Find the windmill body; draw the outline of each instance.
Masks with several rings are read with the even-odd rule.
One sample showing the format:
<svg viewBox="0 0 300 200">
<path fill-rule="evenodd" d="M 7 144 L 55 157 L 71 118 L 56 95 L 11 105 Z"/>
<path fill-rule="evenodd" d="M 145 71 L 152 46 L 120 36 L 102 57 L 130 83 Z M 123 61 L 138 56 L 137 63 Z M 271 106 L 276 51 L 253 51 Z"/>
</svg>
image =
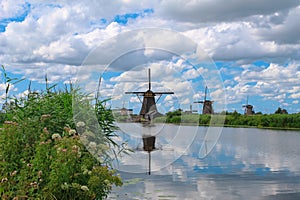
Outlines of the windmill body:
<svg viewBox="0 0 300 200">
<path fill-rule="evenodd" d="M 149 69 L 149 87 L 147 91 L 145 92 L 125 92 L 125 94 L 136 94 L 141 102 L 142 104 L 141 110 L 140 110 L 139 114 L 142 118 L 150 121 L 152 119 L 161 115 L 158 111 L 156 105 L 157 102 L 163 94 L 174 94 L 174 92 L 153 92 L 151 89 L 151 76 L 150 67 Z M 158 96 L 158 99 L 156 100 L 155 101 L 155 96 Z M 140 99 L 141 95 L 143 98 L 143 100 Z"/>
<path fill-rule="evenodd" d="M 245 107 L 244 115 L 253 115 L 255 113 L 253 109 L 253 106 L 249 104 L 242 106 Z"/>
<path fill-rule="evenodd" d="M 254 109 L 253 111 L 253 106 L 249 104 L 248 103 L 248 98 L 247 96 L 247 101 L 246 105 L 243 105 L 244 109 L 245 107 L 244 114 L 245 115 L 251 115 L 255 114 Z"/>
<path fill-rule="evenodd" d="M 202 114 L 213 114 L 214 113 L 212 105 L 213 103 L 213 101 L 207 100 L 203 102 L 203 107 Z"/>
<path fill-rule="evenodd" d="M 214 113 L 212 105 L 214 101 L 208 100 L 206 99 L 207 91 L 207 85 L 205 89 L 205 94 L 204 101 L 197 101 L 193 103 L 199 103 L 203 104 L 202 113 L 203 114 L 212 114 Z"/>
</svg>

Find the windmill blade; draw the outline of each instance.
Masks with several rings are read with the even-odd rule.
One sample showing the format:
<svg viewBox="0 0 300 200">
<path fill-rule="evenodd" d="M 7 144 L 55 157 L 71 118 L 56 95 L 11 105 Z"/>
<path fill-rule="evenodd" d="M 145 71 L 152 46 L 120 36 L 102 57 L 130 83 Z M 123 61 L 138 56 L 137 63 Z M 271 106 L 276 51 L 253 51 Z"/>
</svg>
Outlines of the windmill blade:
<svg viewBox="0 0 300 200">
<path fill-rule="evenodd" d="M 151 72 L 149 67 L 148 72 L 148 80 L 149 86 L 149 90 L 151 90 Z"/>
<path fill-rule="evenodd" d="M 196 101 L 193 103 L 204 103 L 204 101 Z"/>
<path fill-rule="evenodd" d="M 144 92 L 125 92 L 125 94 L 130 94 L 143 95 L 146 93 Z"/>
<path fill-rule="evenodd" d="M 136 151 L 144 151 L 143 147 L 138 146 L 138 147 L 135 148 Z"/>
<path fill-rule="evenodd" d="M 206 85 L 205 90 L 204 103 L 206 100 L 207 90 L 207 86 Z"/>
<path fill-rule="evenodd" d="M 174 148 L 170 147 L 164 147 L 162 148 L 161 149 L 161 150 L 166 151 L 173 151 L 171 152 L 175 151 Z"/>
<path fill-rule="evenodd" d="M 146 93 L 144 92 L 125 92 L 125 94 L 136 94 L 140 102 L 142 103 L 142 101 L 140 97 L 141 96 L 142 96 Z"/>
<path fill-rule="evenodd" d="M 174 94 L 174 92 L 154 92 L 154 94 Z"/>
</svg>

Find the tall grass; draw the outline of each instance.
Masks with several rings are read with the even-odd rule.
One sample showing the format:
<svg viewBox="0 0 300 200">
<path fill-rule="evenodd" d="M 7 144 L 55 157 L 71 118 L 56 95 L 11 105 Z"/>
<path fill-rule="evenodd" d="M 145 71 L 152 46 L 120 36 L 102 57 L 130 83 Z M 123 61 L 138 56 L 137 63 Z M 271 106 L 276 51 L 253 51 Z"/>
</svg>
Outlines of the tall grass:
<svg viewBox="0 0 300 200">
<path fill-rule="evenodd" d="M 97 98 L 94 105 L 89 101 L 81 101 L 86 114 L 95 115 L 97 123 L 92 122 L 100 127 L 100 131 L 92 128 L 88 124 L 74 121 L 72 101 L 74 96 L 83 99 L 87 99 L 87 96 L 71 86 L 60 89 L 55 84 L 50 85 L 46 79 L 45 90 L 37 92 L 31 90 L 27 96 L 19 98 L 9 97 L 9 89 L 12 84 L 17 84 L 20 80 L 8 78 L 4 68 L 2 68 L 5 81 L 7 87 L 6 91 L 4 111 L 2 114 L 3 123 L 3 127 L 0 133 L 0 191 L 1 199 L 61 199 L 65 200 L 74 199 L 102 199 L 106 197 L 110 191 L 113 185 L 122 186 L 121 178 L 116 173 L 116 171 L 110 168 L 111 161 L 109 152 L 111 147 L 117 144 L 113 142 L 114 133 L 113 118 L 110 110 L 105 107 L 104 101 L 101 101 Z M 84 136 L 79 138 L 79 132 Z"/>
</svg>

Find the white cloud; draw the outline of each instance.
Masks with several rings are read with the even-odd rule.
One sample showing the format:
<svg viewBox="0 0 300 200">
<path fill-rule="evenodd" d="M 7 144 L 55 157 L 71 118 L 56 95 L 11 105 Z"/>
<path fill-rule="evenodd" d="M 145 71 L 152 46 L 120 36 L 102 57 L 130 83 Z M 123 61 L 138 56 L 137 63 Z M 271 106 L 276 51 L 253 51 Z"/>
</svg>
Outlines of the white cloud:
<svg viewBox="0 0 300 200">
<path fill-rule="evenodd" d="M 170 101 L 173 100 L 173 96 L 171 95 L 165 95 L 167 96 L 163 99 L 166 101 Z"/>
<path fill-rule="evenodd" d="M 24 1 L 22 0 L 11 1 L 9 0 L 2 0 L 0 3 L 1 12 L 0 13 L 0 19 L 3 19 L 12 18 L 21 14 L 22 14 L 23 10 L 23 5 Z"/>
<path fill-rule="evenodd" d="M 300 99 L 300 92 L 298 93 L 294 93 L 290 95 L 290 98 L 296 99 Z"/>
<path fill-rule="evenodd" d="M 6 95 L 6 90 L 8 86 L 8 83 L 4 84 L 6 83 L 0 83 L 0 103 L 3 103 L 5 101 Z M 18 90 L 19 89 L 14 86 L 16 85 L 11 85 L 10 83 L 9 87 L 8 94 L 7 92 L 8 98 L 12 92 L 17 92 Z"/>
<path fill-rule="evenodd" d="M 225 2 L 221 0 L 215 0 L 211 1 L 205 0 L 195 0 L 191 1 L 187 0 L 163 0 L 159 6 L 158 11 L 160 15 L 169 19 L 175 19 L 179 21 L 187 21 L 195 23 L 204 22 L 234 21 L 254 15 L 267 15 L 273 13 L 277 11 L 288 9 L 293 7 L 299 5 L 299 0 L 288 0 L 284 2 L 275 2 L 271 0 L 266 0 L 262 1 L 256 0 L 245 0 L 242 2 L 238 0 L 229 0 Z"/>
<path fill-rule="evenodd" d="M 183 57 L 176 57 L 198 44 L 214 61 L 233 62 L 240 64 L 246 64 L 242 73 L 238 69 L 228 66 L 223 67 L 222 72 L 231 79 L 225 79 L 229 102 L 238 102 L 244 100 L 246 95 L 257 95 L 277 101 L 291 99 L 295 101 L 299 98 L 299 83 L 300 77 L 299 66 L 300 48 L 298 19 L 300 9 L 298 0 L 290 0 L 282 2 L 250 0 L 243 1 L 231 0 L 225 3 L 221 0 L 207 1 L 196 0 L 192 1 L 179 0 L 145 1 L 118 0 L 113 2 L 91 0 L 84 2 L 78 0 L 70 1 L 51 0 L 46 3 L 40 0 L 29 0 L 25 6 L 24 1 L 12 1 L 3 0 L 0 4 L 0 20 L 25 15 L 24 21 L 8 21 L 0 25 L 6 29 L 0 33 L 0 62 L 6 66 L 10 71 L 21 74 L 28 78 L 42 82 L 46 73 L 51 81 L 74 79 L 79 66 L 87 55 L 98 46 L 103 45 L 90 61 L 96 63 L 93 69 L 102 70 L 111 61 L 110 70 L 121 71 L 133 71 L 129 74 L 123 73 L 121 77 L 110 80 L 117 82 L 133 79 L 143 81 L 146 74 L 133 74 L 140 66 L 146 63 L 153 69 L 152 73 L 155 78 L 153 85 L 157 89 L 172 89 L 178 86 L 177 93 L 183 102 L 188 102 L 183 96 L 196 97 L 198 96 L 186 91 L 191 88 L 199 88 L 200 83 L 196 85 L 173 75 L 183 73 L 186 79 L 193 79 L 199 74 L 207 74 L 207 68 L 194 69 L 186 63 Z M 139 16 L 128 20 L 127 24 L 121 24 L 113 21 L 116 16 L 130 14 L 137 12 Z M 135 29 L 144 27 L 165 28 L 164 32 L 157 34 L 153 31 L 127 32 Z M 273 64 L 267 67 L 259 67 L 254 70 L 252 63 L 258 60 L 262 60 Z M 123 90 L 147 88 L 147 83 L 133 86 L 128 83 L 123 86 Z M 82 69 L 80 76 L 86 79 L 90 77 L 90 71 Z M 184 36 L 172 34 L 169 30 L 175 30 L 192 40 L 183 40 Z M 112 91 L 121 92 L 111 88 L 108 83 L 105 95 Z M 117 39 L 113 36 L 126 32 L 124 36 Z M 129 53 L 133 48 L 142 50 Z M 212 84 L 217 88 L 222 88 L 220 84 Z M 151 48 L 161 46 L 161 50 Z M 144 9 L 153 10 L 148 13 Z M 212 75 L 205 78 L 213 79 Z M 212 90 L 212 94 L 218 93 Z"/>
<path fill-rule="evenodd" d="M 286 101 L 288 97 L 289 98 L 293 98 L 295 99 L 300 98 L 300 88 L 296 85 L 300 85 L 300 80 L 298 75 L 298 71 L 299 65 L 296 63 L 291 63 L 287 66 L 278 65 L 278 64 L 271 63 L 270 66 L 257 71 L 251 71 L 251 68 L 247 68 L 238 76 L 234 78 L 238 83 L 233 86 L 227 86 L 226 89 L 228 101 L 232 103 L 241 101 L 247 97 L 245 96 L 250 96 L 258 95 L 266 99 L 270 100 L 274 100 L 281 103 Z"/>
<path fill-rule="evenodd" d="M 262 28 L 257 30 L 259 36 L 269 41 L 275 41 L 276 43 L 283 44 L 291 44 L 298 43 L 298 45 L 300 41 L 300 37 L 298 33 L 300 32 L 300 27 L 298 26 L 300 15 L 300 6 L 297 7 L 292 9 L 291 9 L 287 15 L 281 22 L 282 23 L 273 23 L 269 22 L 269 26 L 263 27 Z"/>
<path fill-rule="evenodd" d="M 188 70 L 185 73 L 184 71 L 183 77 L 185 77 L 187 79 L 192 79 L 197 78 L 203 75 L 203 74 L 208 72 L 208 69 L 201 67 L 197 68 L 199 69 L 192 68 Z"/>
</svg>

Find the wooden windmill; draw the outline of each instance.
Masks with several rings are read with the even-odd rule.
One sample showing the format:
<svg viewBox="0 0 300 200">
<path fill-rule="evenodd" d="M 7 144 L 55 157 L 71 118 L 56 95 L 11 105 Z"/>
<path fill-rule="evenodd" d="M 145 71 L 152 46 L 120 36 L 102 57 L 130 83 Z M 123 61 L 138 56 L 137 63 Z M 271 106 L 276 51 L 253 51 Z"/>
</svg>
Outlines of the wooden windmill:
<svg viewBox="0 0 300 200">
<path fill-rule="evenodd" d="M 145 120 L 150 121 L 154 118 L 161 115 L 158 111 L 156 105 L 156 104 L 163 94 L 174 94 L 174 92 L 153 92 L 151 89 L 151 72 L 149 67 L 148 74 L 148 81 L 149 85 L 148 86 L 148 90 L 145 92 L 125 92 L 125 94 L 136 94 L 142 105 L 139 115 Z M 143 96 L 143 100 L 141 100 L 140 96 Z M 155 96 L 158 96 L 157 100 L 155 100 Z"/>
<path fill-rule="evenodd" d="M 253 115 L 255 113 L 253 109 L 253 106 L 249 104 L 248 103 L 248 95 L 247 98 L 246 105 L 243 105 L 244 109 L 245 107 L 244 114 L 245 115 Z"/>
<path fill-rule="evenodd" d="M 202 114 L 212 114 L 214 113 L 212 105 L 214 101 L 208 100 L 206 99 L 207 91 L 207 85 L 205 88 L 205 92 L 204 101 L 197 101 L 193 103 L 199 103 L 203 104 Z"/>
</svg>

